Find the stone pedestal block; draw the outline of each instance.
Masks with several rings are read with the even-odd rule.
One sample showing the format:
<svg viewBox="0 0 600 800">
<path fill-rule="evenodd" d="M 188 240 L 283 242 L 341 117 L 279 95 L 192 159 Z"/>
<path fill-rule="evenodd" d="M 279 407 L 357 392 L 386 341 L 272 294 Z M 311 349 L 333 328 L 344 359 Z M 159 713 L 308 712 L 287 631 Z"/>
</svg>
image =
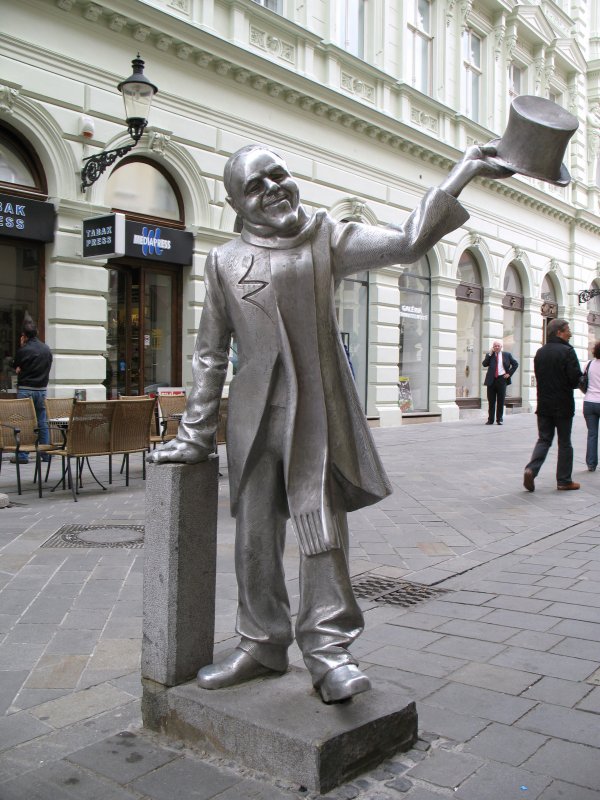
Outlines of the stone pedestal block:
<svg viewBox="0 0 600 800">
<path fill-rule="evenodd" d="M 218 487 L 218 457 L 195 465 L 173 464 L 148 464 L 146 490 L 145 552 L 143 598 L 142 677 L 167 686 L 174 686 L 194 677 L 199 668 L 212 662 L 213 651 L 216 563 L 216 538 Z"/>
<path fill-rule="evenodd" d="M 142 704 L 143 721 L 146 727 L 233 759 L 239 763 L 319 792 L 324 793 L 399 751 L 409 749 L 417 739 L 417 716 L 415 704 L 404 696 L 375 688 L 344 703 L 325 705 L 312 687 L 308 672 L 292 669 L 283 676 L 265 677 L 227 689 L 204 690 L 191 683 L 167 689 L 145 680 Z"/>
</svg>

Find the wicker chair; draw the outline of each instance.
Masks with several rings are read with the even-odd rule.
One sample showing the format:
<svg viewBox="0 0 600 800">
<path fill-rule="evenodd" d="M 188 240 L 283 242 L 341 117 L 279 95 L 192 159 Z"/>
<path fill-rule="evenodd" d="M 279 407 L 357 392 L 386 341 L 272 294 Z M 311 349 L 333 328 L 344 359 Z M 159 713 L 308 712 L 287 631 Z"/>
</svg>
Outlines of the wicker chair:
<svg viewBox="0 0 600 800">
<path fill-rule="evenodd" d="M 74 399 L 73 397 L 62 397 L 60 398 L 46 398 L 45 402 L 48 420 L 55 419 L 66 418 L 70 417 Z M 65 432 L 63 429 L 49 425 L 50 443 L 55 447 L 61 449 L 65 447 Z M 51 465 L 51 457 L 47 467 L 44 482 L 47 482 Z M 64 477 L 65 472 L 65 462 L 63 457 L 62 472 Z"/>
<path fill-rule="evenodd" d="M 35 462 L 34 483 L 37 479 L 39 496 L 42 497 L 42 487 L 40 453 L 52 450 L 53 444 L 39 444 L 39 432 L 35 408 L 31 397 L 11 400 L 0 400 L 0 470 L 2 462 L 2 455 L 4 451 L 14 454 L 16 468 L 18 495 L 22 494 L 20 467 L 20 453 L 27 454 L 35 453 Z"/>
<path fill-rule="evenodd" d="M 185 411 L 186 399 L 185 395 L 159 395 L 158 400 L 159 415 L 161 426 L 161 434 L 155 443 L 163 443 L 171 440 L 176 437 L 179 425 L 179 419 L 173 419 L 169 417 L 174 414 L 181 414 Z"/>
<path fill-rule="evenodd" d="M 96 456 L 108 456 L 111 451 L 111 431 L 113 418 L 117 405 L 116 401 L 75 401 L 72 406 L 69 423 L 66 447 L 54 450 L 52 454 L 66 458 L 68 480 L 75 502 L 81 485 L 81 472 L 85 461 L 94 479 L 103 490 L 107 489 L 98 479 L 94 473 L 89 462 L 90 458 Z M 73 481 L 71 462 L 72 458 L 76 458 L 76 480 Z"/>
<path fill-rule="evenodd" d="M 112 425 L 111 444 L 111 454 L 124 454 L 126 485 L 129 486 L 129 454 L 142 452 L 143 478 L 146 479 L 146 467 L 145 454 L 150 448 L 150 432 L 152 423 L 154 419 L 155 398 L 137 397 L 112 401 L 116 407 Z M 112 482 L 112 466 L 111 464 L 109 481 Z"/>
</svg>

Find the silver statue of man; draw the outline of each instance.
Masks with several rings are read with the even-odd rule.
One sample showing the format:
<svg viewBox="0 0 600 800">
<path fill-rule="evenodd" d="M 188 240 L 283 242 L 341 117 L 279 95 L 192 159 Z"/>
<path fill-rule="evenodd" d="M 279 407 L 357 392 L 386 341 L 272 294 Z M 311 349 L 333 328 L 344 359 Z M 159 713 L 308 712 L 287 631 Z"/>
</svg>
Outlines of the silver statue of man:
<svg viewBox="0 0 600 800">
<path fill-rule="evenodd" d="M 403 225 L 382 227 L 336 222 L 323 209 L 310 216 L 300 203 L 299 190 L 283 159 L 264 145 L 250 145 L 235 152 L 226 163 L 224 177 L 227 199 L 243 224 L 240 237 L 210 251 L 205 268 L 206 296 L 193 357 L 193 385 L 177 437 L 147 458 L 151 461 L 197 463 L 214 452 L 219 403 L 226 375 L 231 337 L 237 340 L 238 368 L 229 388 L 227 447 L 232 513 L 236 520 L 235 562 L 239 593 L 237 621 L 239 644 L 228 658 L 199 670 L 198 682 L 205 690 L 226 687 L 269 673 L 283 673 L 288 665 L 287 651 L 293 639 L 289 602 L 284 579 L 283 554 L 287 518 L 291 519 L 300 549 L 300 604 L 294 632 L 313 683 L 326 703 L 342 701 L 371 687 L 348 648 L 364 628 L 363 615 L 355 599 L 349 578 L 347 512 L 375 503 L 391 493 L 391 487 L 378 456 L 359 401 L 336 321 L 333 292 L 344 277 L 360 271 L 416 261 L 446 234 L 465 223 L 469 215 L 455 198 L 474 176 L 506 177 L 512 173 L 487 159 L 495 154 L 493 146 L 471 147 L 438 189 L 431 189 Z"/>
</svg>

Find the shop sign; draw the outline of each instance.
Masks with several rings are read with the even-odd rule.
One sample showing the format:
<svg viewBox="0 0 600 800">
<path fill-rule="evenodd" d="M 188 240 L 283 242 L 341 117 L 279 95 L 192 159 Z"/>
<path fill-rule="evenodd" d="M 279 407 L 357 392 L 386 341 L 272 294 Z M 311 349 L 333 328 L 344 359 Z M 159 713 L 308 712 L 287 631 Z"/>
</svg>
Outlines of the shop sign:
<svg viewBox="0 0 600 800">
<path fill-rule="evenodd" d="M 172 264 L 188 265 L 192 264 L 193 246 L 193 233 L 162 226 L 140 223 L 125 219 L 125 214 L 114 213 L 84 221 L 83 230 L 83 257 L 102 257 L 103 259 L 126 256 Z"/>
<path fill-rule="evenodd" d="M 193 246 L 193 233 L 171 228 L 140 223 L 126 220 L 126 229 L 125 255 L 159 262 L 184 265 L 192 264 Z"/>
<path fill-rule="evenodd" d="M 123 256 L 125 252 L 125 214 L 113 213 L 106 215 L 88 219 L 83 221 L 83 256 L 87 258 L 100 257 L 104 259 L 110 257 Z"/>
<path fill-rule="evenodd" d="M 402 317 L 415 319 L 427 321 L 429 319 L 428 314 L 424 314 L 422 308 L 412 305 L 408 305 L 402 304 L 400 307 L 400 316 Z"/>
<path fill-rule="evenodd" d="M 16 196 L 0 194 L 0 236 L 9 236 L 43 242 L 52 242 L 54 238 L 54 233 L 56 212 L 53 203 L 38 201 Z"/>
</svg>

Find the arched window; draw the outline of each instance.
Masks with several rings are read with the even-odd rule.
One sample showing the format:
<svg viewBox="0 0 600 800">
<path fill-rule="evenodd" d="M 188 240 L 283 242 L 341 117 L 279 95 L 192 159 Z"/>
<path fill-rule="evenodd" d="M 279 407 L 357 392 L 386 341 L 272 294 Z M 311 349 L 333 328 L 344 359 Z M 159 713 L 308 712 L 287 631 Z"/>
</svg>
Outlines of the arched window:
<svg viewBox="0 0 600 800">
<path fill-rule="evenodd" d="M 47 187 L 42 167 L 35 153 L 13 129 L 0 126 L 0 188 L 13 194 L 40 194 L 47 195 Z"/>
<path fill-rule="evenodd" d="M 158 218 L 183 223 L 183 205 L 180 194 L 170 175 L 154 162 L 143 159 L 129 159 L 115 168 L 108 179 L 105 194 L 105 201 L 113 210 L 128 212 L 129 216 Z"/>
<path fill-rule="evenodd" d="M 550 320 L 558 317 L 558 306 L 556 294 L 553 282 L 549 275 L 546 275 L 542 281 L 541 294 L 542 303 L 541 308 L 541 313 L 543 318 L 543 343 L 545 343 L 547 338 L 547 326 Z"/>
<path fill-rule="evenodd" d="M 17 131 L 8 126 L 0 126 L 0 390 L 11 391 L 15 388 L 17 377 L 12 365 L 12 360 L 19 345 L 19 336 L 24 318 L 28 315 L 35 321 L 42 336 L 44 330 L 43 307 L 44 285 L 44 247 L 30 225 L 18 230 L 18 207 L 21 200 L 26 204 L 45 200 L 47 196 L 47 185 L 41 164 L 35 152 Z M 24 221 L 29 222 L 28 214 Z"/>
<path fill-rule="evenodd" d="M 399 279 L 400 299 L 399 377 L 400 391 L 400 402 L 403 413 L 414 411 L 428 411 L 429 399 L 430 331 L 430 303 L 431 289 L 430 266 L 427 256 L 423 256 L 419 261 L 407 266 Z"/>
<path fill-rule="evenodd" d="M 480 408 L 481 403 L 480 397 L 481 373 L 481 311 L 483 300 L 483 290 L 478 264 L 470 251 L 465 251 L 461 256 L 458 267 L 458 277 L 460 282 L 456 289 L 457 305 L 456 400 L 460 407 Z"/>
<path fill-rule="evenodd" d="M 522 358 L 522 341 L 524 298 L 522 291 L 522 283 L 515 265 L 511 264 L 507 267 L 504 280 L 504 289 L 506 293 L 503 299 L 503 349 L 507 352 L 511 352 L 516 360 L 521 364 Z M 507 388 L 508 405 L 520 405 L 520 383 L 516 378 Z"/>
</svg>

